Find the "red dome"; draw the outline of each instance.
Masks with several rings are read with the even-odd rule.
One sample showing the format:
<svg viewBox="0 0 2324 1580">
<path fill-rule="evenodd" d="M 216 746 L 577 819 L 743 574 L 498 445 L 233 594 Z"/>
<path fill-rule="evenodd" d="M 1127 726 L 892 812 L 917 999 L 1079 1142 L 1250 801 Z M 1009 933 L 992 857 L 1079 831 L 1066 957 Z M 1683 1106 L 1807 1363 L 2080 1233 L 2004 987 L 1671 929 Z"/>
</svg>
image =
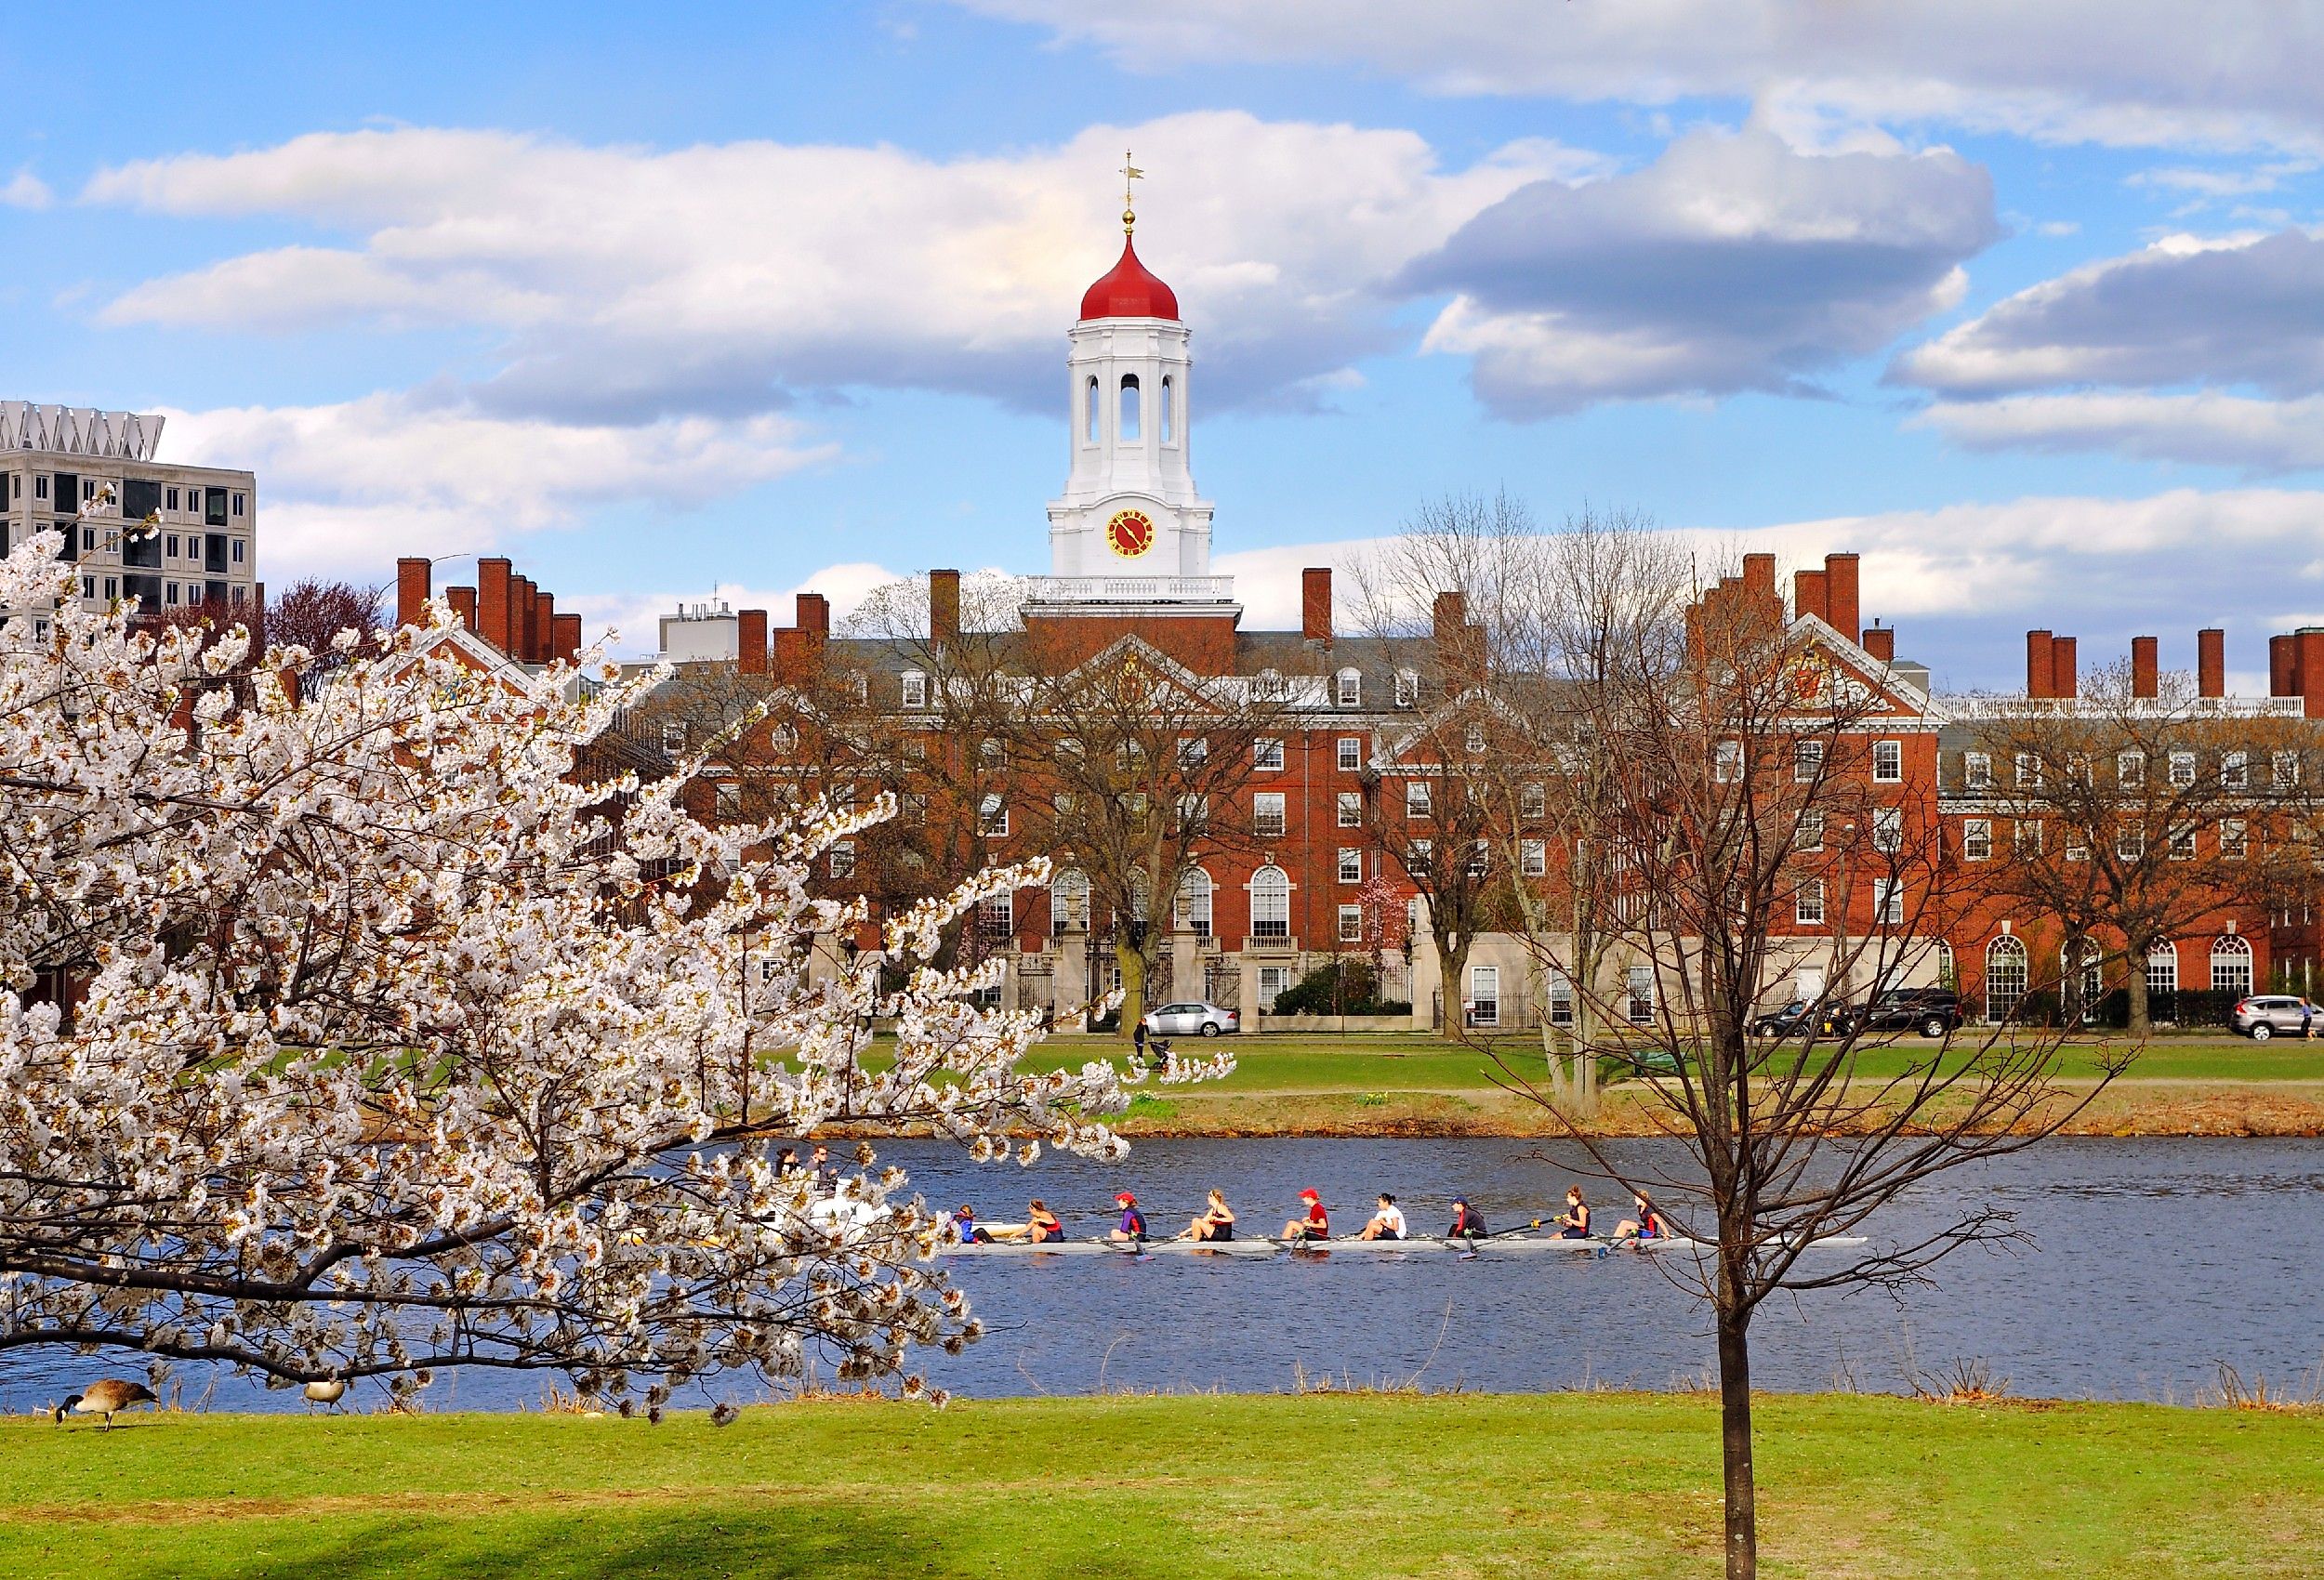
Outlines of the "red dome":
<svg viewBox="0 0 2324 1580">
<path fill-rule="evenodd" d="M 1167 284 L 1148 271 L 1136 256 L 1131 239 L 1126 235 L 1123 254 L 1113 270 L 1091 285 L 1085 294 L 1080 310 L 1080 320 L 1129 317 L 1146 317 L 1177 320 L 1180 314 L 1174 293 Z"/>
</svg>

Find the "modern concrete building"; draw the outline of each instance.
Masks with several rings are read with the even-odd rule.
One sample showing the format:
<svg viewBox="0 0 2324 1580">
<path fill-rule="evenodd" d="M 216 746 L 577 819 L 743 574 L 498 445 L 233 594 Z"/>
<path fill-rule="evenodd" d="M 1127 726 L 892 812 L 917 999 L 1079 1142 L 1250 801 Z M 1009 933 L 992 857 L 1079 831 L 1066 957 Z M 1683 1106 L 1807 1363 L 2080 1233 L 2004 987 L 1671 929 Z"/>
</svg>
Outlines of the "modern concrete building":
<svg viewBox="0 0 2324 1580">
<path fill-rule="evenodd" d="M 0 400 L 0 553 L 12 551 L 37 533 L 53 529 L 64 534 L 62 558 L 78 565 L 83 601 L 99 607 L 131 597 L 150 614 L 197 604 L 249 609 L 258 602 L 256 478 L 250 471 L 158 462 L 154 459 L 165 420 L 160 416 Z"/>
</svg>

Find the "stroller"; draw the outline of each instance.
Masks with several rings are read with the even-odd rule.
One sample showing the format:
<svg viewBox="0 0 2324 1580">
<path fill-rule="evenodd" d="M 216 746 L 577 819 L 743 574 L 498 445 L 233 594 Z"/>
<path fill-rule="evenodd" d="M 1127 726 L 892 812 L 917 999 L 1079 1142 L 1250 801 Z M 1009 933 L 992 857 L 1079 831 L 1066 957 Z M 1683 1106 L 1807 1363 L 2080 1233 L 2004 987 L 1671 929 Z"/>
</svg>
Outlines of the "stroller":
<svg viewBox="0 0 2324 1580">
<path fill-rule="evenodd" d="M 1160 1073 L 1168 1069 L 1172 1046 L 1169 1039 L 1158 1036 L 1151 1036 L 1144 1042 L 1149 1069 L 1152 1073 Z"/>
</svg>

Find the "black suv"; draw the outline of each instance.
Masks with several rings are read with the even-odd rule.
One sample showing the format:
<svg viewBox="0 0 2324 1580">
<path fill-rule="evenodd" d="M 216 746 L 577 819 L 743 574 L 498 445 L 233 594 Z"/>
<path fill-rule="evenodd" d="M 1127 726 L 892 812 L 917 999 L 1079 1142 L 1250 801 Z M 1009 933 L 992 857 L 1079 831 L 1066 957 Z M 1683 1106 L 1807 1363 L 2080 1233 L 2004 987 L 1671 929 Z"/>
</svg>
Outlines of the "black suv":
<svg viewBox="0 0 2324 1580">
<path fill-rule="evenodd" d="M 1750 1023 L 1750 1034 L 1756 1037 L 1780 1039 L 1804 1034 L 1809 1029 L 1811 1011 L 1818 1007 L 1802 1000 L 1792 1000 L 1775 1011 L 1758 1017 Z M 1816 1029 L 1820 1034 L 1832 1035 L 1845 1032 L 1846 1006 L 1834 1002 L 1823 1002 Z"/>
<path fill-rule="evenodd" d="M 1962 1025 L 1964 1018 L 1958 992 L 1936 988 L 1908 988 L 1886 992 L 1853 1014 L 1856 1030 L 1868 1032 L 1918 1030 L 1923 1036 L 1940 1038 Z"/>
</svg>

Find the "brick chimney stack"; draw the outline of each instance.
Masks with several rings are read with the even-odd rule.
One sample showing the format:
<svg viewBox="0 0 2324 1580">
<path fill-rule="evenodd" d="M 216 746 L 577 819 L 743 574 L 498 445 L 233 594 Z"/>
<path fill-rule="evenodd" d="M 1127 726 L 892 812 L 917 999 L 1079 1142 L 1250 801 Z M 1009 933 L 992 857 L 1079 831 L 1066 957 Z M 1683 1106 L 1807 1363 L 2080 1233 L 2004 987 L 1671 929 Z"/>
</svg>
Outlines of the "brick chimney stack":
<svg viewBox="0 0 2324 1580">
<path fill-rule="evenodd" d="M 2155 698 L 2159 696 L 2159 639 L 2150 636 L 2133 637 L 2131 647 L 2133 697 Z"/>
<path fill-rule="evenodd" d="M 1854 639 L 1859 629 L 1860 609 L 1859 587 L 1859 555 L 1853 553 L 1835 553 L 1825 556 L 1826 621 L 1843 637 Z"/>
<path fill-rule="evenodd" d="M 510 612 L 511 608 L 511 561 L 506 557 L 486 557 L 479 560 L 477 597 L 477 636 L 505 654 L 511 651 Z"/>
<path fill-rule="evenodd" d="M 960 572 L 956 569 L 936 569 L 930 572 L 930 626 L 931 641 L 939 645 L 957 642 L 960 629 Z"/>
<path fill-rule="evenodd" d="M 403 557 L 397 560 L 397 599 L 396 623 L 400 627 L 417 625 L 423 617 L 425 605 L 431 595 L 431 562 L 426 558 Z"/>
<path fill-rule="evenodd" d="M 553 593 L 536 590 L 535 597 L 534 629 L 535 662 L 544 664 L 553 662 L 557 655 L 553 638 L 555 612 Z"/>
<path fill-rule="evenodd" d="M 2293 681 L 2298 693 L 2304 698 L 2304 715 L 2310 718 L 2324 718 L 2324 627 L 2301 627 L 2293 635 Z"/>
<path fill-rule="evenodd" d="M 554 616 L 553 628 L 554 656 L 570 663 L 577 661 L 582 640 L 582 619 L 578 613 L 559 613 Z"/>
<path fill-rule="evenodd" d="M 830 609 L 827 598 L 818 593 L 805 592 L 796 596 L 796 620 L 798 626 L 818 641 L 827 639 L 830 625 Z"/>
<path fill-rule="evenodd" d="M 1876 623 L 1873 626 L 1863 631 L 1860 644 L 1870 656 L 1883 664 L 1893 664 L 1895 657 L 1895 633 L 1893 628 L 1882 627 Z"/>
<path fill-rule="evenodd" d="M 2270 669 L 2270 695 L 2278 697 L 2300 695 L 2296 671 L 2296 649 L 2293 638 L 2288 634 L 2270 637 L 2269 647 Z"/>
<path fill-rule="evenodd" d="M 2027 632 L 2027 673 L 2026 691 L 2028 698 L 2047 698 L 2053 694 L 2052 687 L 2053 638 L 2051 631 L 2044 629 Z"/>
<path fill-rule="evenodd" d="M 1332 570 L 1327 567 L 1311 567 L 1303 569 L 1301 586 L 1301 635 L 1305 640 L 1330 643 L 1333 634 Z"/>
<path fill-rule="evenodd" d="M 1794 616 L 1813 615 L 1820 620 L 1828 617 L 1827 587 L 1827 572 L 1802 570 L 1794 573 Z"/>
<path fill-rule="evenodd" d="M 2224 697 L 2225 693 L 2224 645 L 2224 628 L 2205 628 L 2198 631 L 2199 670 L 2199 694 L 2204 697 Z"/>
<path fill-rule="evenodd" d="M 769 612 L 759 609 L 744 609 L 737 614 L 737 663 L 739 673 L 756 675 L 767 674 L 769 665 Z"/>
<path fill-rule="evenodd" d="M 2052 642 L 2052 697 L 2069 699 L 2078 697 L 2077 647 L 2079 639 L 2071 637 L 2053 637 Z"/>
<path fill-rule="evenodd" d="M 447 590 L 447 600 L 469 634 L 477 634 L 479 626 L 478 594 L 474 587 L 456 586 Z"/>
</svg>

